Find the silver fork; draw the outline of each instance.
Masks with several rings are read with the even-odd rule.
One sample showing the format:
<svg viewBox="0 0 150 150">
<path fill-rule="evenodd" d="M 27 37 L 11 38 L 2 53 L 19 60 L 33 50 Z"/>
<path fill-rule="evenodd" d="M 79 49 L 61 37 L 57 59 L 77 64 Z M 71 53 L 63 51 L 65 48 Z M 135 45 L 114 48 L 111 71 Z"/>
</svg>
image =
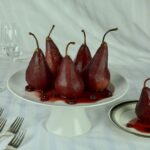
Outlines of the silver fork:
<svg viewBox="0 0 150 150">
<path fill-rule="evenodd" d="M 6 150 L 13 150 L 11 149 L 15 150 L 20 146 L 25 136 L 25 132 L 23 131 L 19 132 L 18 132 L 9 143 L 5 149 Z"/>
<path fill-rule="evenodd" d="M 24 120 L 25 119 L 21 117 L 17 117 L 15 120 L 8 129 L 9 130 L 7 130 L 4 132 L 0 134 L 0 137 L 13 135 L 17 133 L 19 130 Z"/>
<path fill-rule="evenodd" d="M 6 123 L 7 119 L 5 118 L 0 118 L 0 131 L 1 133 Z"/>
<path fill-rule="evenodd" d="M 4 108 L 0 108 L 0 116 L 1 116 L 4 110 Z"/>
</svg>

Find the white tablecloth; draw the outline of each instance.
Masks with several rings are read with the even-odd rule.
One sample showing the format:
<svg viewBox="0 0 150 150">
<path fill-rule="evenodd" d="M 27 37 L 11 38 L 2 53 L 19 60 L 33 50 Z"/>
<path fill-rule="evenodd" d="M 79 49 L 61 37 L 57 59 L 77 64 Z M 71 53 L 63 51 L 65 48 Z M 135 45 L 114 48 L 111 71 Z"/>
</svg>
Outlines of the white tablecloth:
<svg viewBox="0 0 150 150">
<path fill-rule="evenodd" d="M 26 52 L 31 53 L 35 50 L 35 44 L 32 38 L 28 34 L 29 31 L 35 33 L 39 39 L 40 47 L 45 51 L 45 38 L 47 35 L 50 27 L 55 23 L 56 27 L 51 36 L 55 41 L 60 49 L 61 53 L 64 54 L 66 44 L 70 41 L 74 41 L 77 43 L 73 50 L 70 50 L 70 54 L 73 59 L 79 46 L 83 40 L 83 36 L 80 30 L 85 29 L 87 36 L 87 42 L 91 50 L 93 55 L 100 44 L 102 36 L 107 29 L 114 27 L 118 27 L 120 31 L 110 34 L 106 39 L 109 45 L 109 67 L 120 73 L 128 79 L 129 85 L 129 89 L 126 95 L 117 102 L 138 99 L 142 88 L 144 79 L 150 76 L 150 61 L 149 57 L 150 53 L 150 43 L 149 45 L 150 34 L 149 19 L 150 13 L 149 9 L 150 1 L 146 0 L 141 1 L 135 0 L 128 0 L 124 1 L 116 0 L 99 0 L 101 1 L 94 0 L 92 1 L 88 0 L 84 1 L 76 0 L 38 0 L 40 1 L 33 0 L 31 1 L 9 0 L 0 1 L 0 22 L 16 22 L 20 29 L 22 38 L 22 49 L 25 56 Z M 144 138 L 132 135 L 117 128 L 111 123 L 108 117 L 108 110 L 114 103 L 94 109 L 88 109 L 89 119 L 93 122 L 93 127 L 88 133 L 78 137 L 68 138 L 60 137 L 47 132 L 43 124 L 50 114 L 51 108 L 39 106 L 37 105 L 28 103 L 14 96 L 6 90 L 0 94 L 0 106 L 5 108 L 5 115 L 10 123 L 16 116 L 23 116 L 25 120 L 22 128 L 27 129 L 27 135 L 20 148 L 22 150 L 91 150 L 141 150 L 146 150 L 150 149 L 149 138 Z M 26 66 L 28 62 L 19 61 L 14 64 L 13 72 Z M 0 141 L 0 150 L 4 144 L 3 141 Z"/>
</svg>

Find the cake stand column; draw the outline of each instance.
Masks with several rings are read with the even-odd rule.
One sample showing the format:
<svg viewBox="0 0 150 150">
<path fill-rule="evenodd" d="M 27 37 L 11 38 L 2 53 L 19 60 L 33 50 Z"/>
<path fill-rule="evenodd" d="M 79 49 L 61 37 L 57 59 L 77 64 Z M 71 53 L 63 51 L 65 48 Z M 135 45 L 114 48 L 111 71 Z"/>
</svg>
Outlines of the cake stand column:
<svg viewBox="0 0 150 150">
<path fill-rule="evenodd" d="M 81 135 L 89 131 L 91 127 L 91 122 L 90 122 L 88 117 L 84 108 L 78 107 L 52 107 L 52 111 L 47 121 L 46 122 L 46 127 L 49 132 L 56 134 L 61 136 L 70 137 Z"/>
</svg>

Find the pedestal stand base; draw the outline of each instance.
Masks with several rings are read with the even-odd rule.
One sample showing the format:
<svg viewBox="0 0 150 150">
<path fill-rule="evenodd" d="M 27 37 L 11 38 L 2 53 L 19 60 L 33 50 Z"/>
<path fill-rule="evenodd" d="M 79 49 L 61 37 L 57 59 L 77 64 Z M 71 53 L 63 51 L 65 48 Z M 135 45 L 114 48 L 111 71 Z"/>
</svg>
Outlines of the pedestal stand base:
<svg viewBox="0 0 150 150">
<path fill-rule="evenodd" d="M 89 131 L 91 127 L 91 124 L 86 113 L 84 108 L 64 107 L 65 108 L 55 107 L 57 108 L 52 108 L 52 111 L 46 123 L 46 127 L 48 131 L 57 135 L 68 137 L 71 137 L 81 135 Z"/>
</svg>

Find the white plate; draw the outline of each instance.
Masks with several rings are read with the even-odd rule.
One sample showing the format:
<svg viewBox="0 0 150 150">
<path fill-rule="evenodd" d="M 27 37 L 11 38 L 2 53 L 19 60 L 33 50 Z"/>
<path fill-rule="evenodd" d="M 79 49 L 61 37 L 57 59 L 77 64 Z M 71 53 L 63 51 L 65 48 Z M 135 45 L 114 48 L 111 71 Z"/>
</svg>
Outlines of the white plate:
<svg viewBox="0 0 150 150">
<path fill-rule="evenodd" d="M 77 104 L 73 105 L 69 105 L 61 101 L 53 102 L 41 102 L 40 99 L 31 92 L 27 92 L 25 91 L 25 87 L 27 84 L 25 80 L 25 70 L 21 70 L 13 74 L 9 79 L 7 83 L 7 86 L 10 92 L 26 101 L 38 104 L 54 106 L 67 106 L 74 107 L 78 106 L 87 107 L 92 107 L 106 104 L 114 101 L 120 98 L 127 92 L 128 88 L 127 80 L 124 77 L 117 73 L 113 72 L 111 72 L 111 83 L 114 85 L 115 89 L 113 96 L 96 102 L 90 103 Z"/>
<path fill-rule="evenodd" d="M 135 113 L 135 109 L 137 101 L 137 100 L 135 101 L 129 101 L 118 104 L 111 108 L 109 112 L 109 117 L 110 119 L 116 126 L 125 131 L 132 134 L 145 137 L 150 137 L 150 133 L 144 133 L 137 130 L 136 129 L 127 127 L 126 124 L 130 121 L 135 118 L 137 118 Z"/>
</svg>

